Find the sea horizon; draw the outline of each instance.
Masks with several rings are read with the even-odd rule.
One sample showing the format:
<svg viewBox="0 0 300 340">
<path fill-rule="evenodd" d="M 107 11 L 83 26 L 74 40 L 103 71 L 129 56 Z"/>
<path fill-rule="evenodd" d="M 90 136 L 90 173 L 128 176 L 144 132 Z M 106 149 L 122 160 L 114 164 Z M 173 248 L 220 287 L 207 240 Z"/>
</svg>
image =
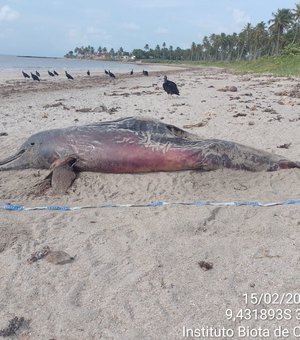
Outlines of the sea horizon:
<svg viewBox="0 0 300 340">
<path fill-rule="evenodd" d="M 105 69 L 110 70 L 113 72 L 122 73 L 130 72 L 132 68 L 136 72 L 142 72 L 143 66 L 134 62 L 132 63 L 119 61 L 92 59 L 70 58 L 61 57 L 45 56 L 17 55 L 0 54 L 0 71 L 15 71 L 20 72 L 23 70 L 28 72 L 43 71 L 47 72 L 49 70 L 51 71 L 56 70 L 57 72 L 71 71 L 85 71 L 89 70 L 91 71 L 104 72 Z"/>
</svg>

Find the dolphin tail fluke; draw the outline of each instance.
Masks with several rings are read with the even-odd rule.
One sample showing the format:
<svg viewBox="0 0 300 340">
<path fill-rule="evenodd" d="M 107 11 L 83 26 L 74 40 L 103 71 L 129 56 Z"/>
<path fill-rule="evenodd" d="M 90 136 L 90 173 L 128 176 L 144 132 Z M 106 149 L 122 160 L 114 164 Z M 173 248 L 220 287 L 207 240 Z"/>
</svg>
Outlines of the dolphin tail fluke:
<svg viewBox="0 0 300 340">
<path fill-rule="evenodd" d="M 279 160 L 279 168 L 282 169 L 299 168 L 300 168 L 300 162 L 294 161 L 285 160 L 281 160 L 280 162 Z"/>
</svg>

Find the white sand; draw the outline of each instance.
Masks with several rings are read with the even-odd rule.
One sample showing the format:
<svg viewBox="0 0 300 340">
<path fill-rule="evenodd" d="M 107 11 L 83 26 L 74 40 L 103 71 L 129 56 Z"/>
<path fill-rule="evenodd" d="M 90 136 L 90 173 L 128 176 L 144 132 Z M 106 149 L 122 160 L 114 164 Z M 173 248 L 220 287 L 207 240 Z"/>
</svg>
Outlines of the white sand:
<svg viewBox="0 0 300 340">
<path fill-rule="evenodd" d="M 257 329 L 261 326 L 269 330 L 272 338 L 275 327 L 280 325 L 292 331 L 298 323 L 294 314 L 290 320 L 272 321 L 255 320 L 253 315 L 249 321 L 227 320 L 225 310 L 231 308 L 235 314 L 240 309 L 289 309 L 295 314 L 300 305 L 270 305 L 262 302 L 256 306 L 246 305 L 242 295 L 246 293 L 300 293 L 300 205 L 290 205 L 265 208 L 246 206 L 242 207 L 169 207 L 89 209 L 70 212 L 44 211 L 12 212 L 0 210 L 0 329 L 5 328 L 14 316 L 25 317 L 26 323 L 17 331 L 18 339 L 182 339 L 184 328 L 219 327 L 232 328 L 235 333 L 233 339 L 246 338 L 238 335 L 238 327 L 242 325 Z M 87 77 L 79 74 L 73 82 L 61 77 L 54 80 L 47 78 L 40 83 L 7 77 L 0 80 L 0 133 L 6 132 L 8 136 L 0 136 L 0 159 L 12 154 L 28 136 L 41 130 L 115 119 L 128 116 L 150 116 L 181 127 L 207 121 L 205 126 L 188 130 L 205 138 L 218 138 L 234 141 L 282 155 L 293 160 L 300 160 L 300 99 L 275 93 L 292 90 L 299 82 L 299 78 L 283 78 L 233 75 L 220 69 L 200 69 L 167 70 L 169 78 L 177 83 L 181 93 L 180 97 L 170 97 L 162 90 L 163 72 L 150 73 L 149 78 L 138 75 L 118 77 L 116 81 L 100 76 Z M 28 193 L 49 171 L 29 170 L 0 172 L 0 203 L 23 204 L 27 206 L 61 205 L 78 206 L 114 203 L 144 203 L 156 201 L 278 201 L 300 198 L 300 169 L 255 173 L 225 169 L 209 172 L 154 173 L 137 175 L 121 175 L 94 173 L 81 173 L 67 194 L 59 196 L 28 197 Z M 55 265 L 43 259 L 31 264 L 26 263 L 29 256 L 45 246 L 76 256 L 74 262 L 63 265 Z M 213 262 L 213 269 L 205 272 L 198 265 L 199 261 Z M 228 85 L 237 85 L 238 92 L 221 92 L 216 90 Z M 292 143 L 288 149 L 276 148 L 285 143 Z M 247 116 L 233 116 L 241 113 Z"/>
</svg>

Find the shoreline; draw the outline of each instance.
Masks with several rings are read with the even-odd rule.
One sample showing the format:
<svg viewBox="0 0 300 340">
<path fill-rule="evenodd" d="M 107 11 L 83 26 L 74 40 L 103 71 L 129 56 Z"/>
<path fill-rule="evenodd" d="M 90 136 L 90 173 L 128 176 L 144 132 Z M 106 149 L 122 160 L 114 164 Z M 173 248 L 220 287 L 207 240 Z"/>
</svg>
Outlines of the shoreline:
<svg viewBox="0 0 300 340">
<path fill-rule="evenodd" d="M 55 57 L 39 56 L 23 55 L 16 55 L 16 57 L 21 58 L 21 57 L 24 58 L 33 58 L 48 59 L 56 59 L 65 58 L 63 57 Z"/>
<path fill-rule="evenodd" d="M 57 87 L 60 81 L 63 89 L 65 85 L 68 87 L 66 84 L 70 83 L 65 76 L 64 71 L 65 70 L 57 69 L 60 75 L 57 77 L 49 77 L 47 68 L 42 69 L 38 69 L 41 75 L 40 79 L 41 81 L 40 83 L 36 82 L 31 79 L 24 79 L 22 74 L 21 69 L 1 70 L 0 68 L 0 85 L 2 88 L 8 86 L 15 85 L 18 90 L 22 91 L 22 85 L 24 84 L 32 83 L 34 88 L 38 89 L 38 85 L 46 83 L 50 86 L 49 91 L 55 82 Z M 79 81 L 83 87 L 85 83 L 88 86 L 95 83 L 97 79 L 101 81 L 107 79 L 112 80 L 104 73 L 104 69 L 100 69 L 96 71 L 91 70 L 91 75 L 89 78 L 86 73 L 87 69 L 75 69 L 70 71 L 69 71 L 73 76 L 79 78 L 74 81 L 79 80 Z M 164 72 L 168 73 L 173 72 L 189 69 L 182 66 L 154 65 L 150 65 L 149 72 L 150 74 L 157 75 Z M 142 76 L 141 71 L 137 72 L 135 71 L 133 76 L 130 76 L 129 73 L 131 69 L 129 64 L 128 71 L 120 72 L 114 72 L 118 78 L 134 77 L 138 77 Z M 137 66 L 145 66 L 145 64 L 140 64 Z"/>
</svg>

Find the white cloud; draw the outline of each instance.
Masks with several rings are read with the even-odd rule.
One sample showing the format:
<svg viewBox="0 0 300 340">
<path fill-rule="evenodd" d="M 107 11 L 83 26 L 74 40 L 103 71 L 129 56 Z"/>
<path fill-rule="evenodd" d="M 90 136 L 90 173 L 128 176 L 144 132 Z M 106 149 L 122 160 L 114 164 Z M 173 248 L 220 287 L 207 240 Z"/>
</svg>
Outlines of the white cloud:
<svg viewBox="0 0 300 340">
<path fill-rule="evenodd" d="M 233 20 L 236 25 L 241 26 L 242 26 L 250 22 L 250 17 L 248 16 L 242 11 L 238 9 L 233 9 L 232 14 Z"/>
<path fill-rule="evenodd" d="M 161 27 L 157 28 L 155 31 L 155 33 L 160 34 L 163 34 L 161 35 L 166 34 L 169 32 L 167 28 Z"/>
<path fill-rule="evenodd" d="M 86 38 L 90 37 L 94 39 L 94 38 L 102 40 L 108 40 L 112 37 L 111 36 L 105 29 L 100 29 L 93 27 L 90 26 L 86 28 L 86 34 L 85 32 Z"/>
<path fill-rule="evenodd" d="M 141 28 L 137 25 L 133 23 L 126 23 L 125 25 L 124 23 L 124 28 L 131 31 L 136 31 L 140 29 Z"/>
<path fill-rule="evenodd" d="M 90 26 L 86 28 L 86 33 L 92 35 L 96 35 L 100 33 L 100 30 L 96 28 Z"/>
<path fill-rule="evenodd" d="M 224 22 L 218 18 L 210 17 L 198 22 L 193 21 L 192 24 L 196 27 L 199 32 L 198 36 L 201 41 L 204 36 L 209 36 L 212 34 L 219 34 L 223 33 L 228 34 L 232 34 L 233 32 L 237 32 L 244 28 L 247 23 L 251 22 L 251 18 L 246 13 L 239 9 L 235 8 L 226 8 L 226 18 L 229 19 Z"/>
<path fill-rule="evenodd" d="M 67 30 L 67 38 L 72 41 L 79 45 L 85 45 L 89 44 L 91 45 L 95 44 L 96 41 L 107 41 L 111 39 L 111 35 L 104 29 L 99 29 L 92 26 L 89 26 L 85 28 L 76 27 L 72 27 Z"/>
<path fill-rule="evenodd" d="M 135 0 L 129 0 L 129 4 L 133 6 L 134 7 L 145 8 L 149 9 L 154 8 L 152 9 L 159 8 L 169 8 L 185 6 L 186 4 L 186 2 L 182 0 Z"/>
<path fill-rule="evenodd" d="M 80 34 L 80 31 L 76 28 L 70 28 L 69 30 L 68 28 L 67 34 L 68 38 L 72 39 L 76 39 L 79 38 Z"/>
<path fill-rule="evenodd" d="M 11 21 L 15 20 L 19 17 L 19 13 L 16 11 L 10 8 L 9 6 L 5 5 L 1 7 L 0 8 L 0 21 Z"/>
<path fill-rule="evenodd" d="M 56 9 L 59 9 L 63 6 L 63 2 L 60 0 L 54 0 L 54 2 L 53 0 L 51 4 L 52 6 L 53 7 Z"/>
</svg>

